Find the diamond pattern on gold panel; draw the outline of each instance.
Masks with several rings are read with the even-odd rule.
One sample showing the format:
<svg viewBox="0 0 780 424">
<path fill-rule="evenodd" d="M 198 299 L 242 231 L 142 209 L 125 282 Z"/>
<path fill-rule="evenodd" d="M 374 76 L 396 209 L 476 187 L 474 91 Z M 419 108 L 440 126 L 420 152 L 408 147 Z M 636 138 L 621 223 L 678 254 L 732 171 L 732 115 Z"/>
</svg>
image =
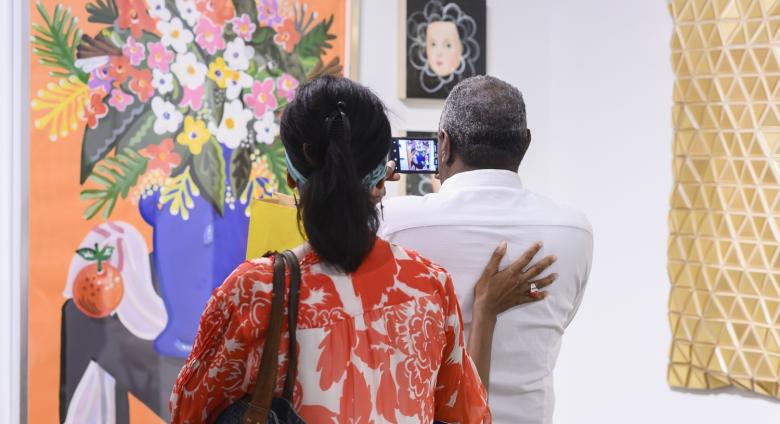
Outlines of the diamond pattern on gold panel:
<svg viewBox="0 0 780 424">
<path fill-rule="evenodd" d="M 711 389 L 734 386 L 780 399 L 780 199 L 780 0 L 671 0 L 669 6 L 675 25 L 672 40 L 672 63 L 675 74 L 673 118 L 674 126 L 674 189 L 671 200 L 668 272 L 672 283 L 669 305 L 669 318 L 673 334 L 668 379 L 670 385 L 693 389 Z"/>
</svg>

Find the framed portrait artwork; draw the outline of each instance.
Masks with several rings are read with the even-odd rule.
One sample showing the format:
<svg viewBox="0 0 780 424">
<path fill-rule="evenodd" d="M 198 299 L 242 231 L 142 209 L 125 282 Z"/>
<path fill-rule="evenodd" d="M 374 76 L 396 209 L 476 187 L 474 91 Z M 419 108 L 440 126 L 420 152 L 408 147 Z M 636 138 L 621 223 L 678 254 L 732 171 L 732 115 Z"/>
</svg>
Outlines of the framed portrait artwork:
<svg viewBox="0 0 780 424">
<path fill-rule="evenodd" d="M 486 0 L 400 0 L 400 36 L 399 49 L 400 63 L 399 94 L 401 98 L 423 98 L 444 99 L 456 84 L 465 78 L 486 73 Z"/>
<path fill-rule="evenodd" d="M 344 75 L 356 80 L 359 0 L 42 0 L 29 2 L 31 42 L 30 81 L 29 294 L 28 311 L 28 420 L 32 423 L 169 423 L 168 406 L 172 385 L 193 343 L 200 316 L 214 288 L 245 258 L 252 200 L 278 196 L 287 191 L 284 153 L 279 133 L 279 120 L 284 107 L 294 98 L 297 86 L 319 75 Z M 274 220 L 266 216 L 261 225 L 274 226 Z"/>
</svg>

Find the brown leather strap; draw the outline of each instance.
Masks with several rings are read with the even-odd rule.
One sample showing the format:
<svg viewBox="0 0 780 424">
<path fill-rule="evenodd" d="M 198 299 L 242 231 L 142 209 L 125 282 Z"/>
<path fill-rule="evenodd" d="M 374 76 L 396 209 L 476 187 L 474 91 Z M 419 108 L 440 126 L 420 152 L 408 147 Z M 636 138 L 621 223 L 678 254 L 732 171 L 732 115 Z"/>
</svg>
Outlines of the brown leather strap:
<svg viewBox="0 0 780 424">
<path fill-rule="evenodd" d="M 269 324 L 266 333 L 265 341 L 257 380 L 248 409 L 244 417 L 244 424 L 266 424 L 276 381 L 278 362 L 278 355 L 284 312 L 285 278 L 285 261 L 282 255 L 274 253 L 273 293 Z"/>
<path fill-rule="evenodd" d="M 286 258 L 290 273 L 290 290 L 288 312 L 289 354 L 288 352 L 288 365 L 283 395 L 291 404 L 297 372 L 297 364 L 298 362 L 296 332 L 297 326 L 298 306 L 300 279 L 301 279 L 299 262 L 295 254 L 292 251 L 288 250 L 282 253 Z"/>
</svg>

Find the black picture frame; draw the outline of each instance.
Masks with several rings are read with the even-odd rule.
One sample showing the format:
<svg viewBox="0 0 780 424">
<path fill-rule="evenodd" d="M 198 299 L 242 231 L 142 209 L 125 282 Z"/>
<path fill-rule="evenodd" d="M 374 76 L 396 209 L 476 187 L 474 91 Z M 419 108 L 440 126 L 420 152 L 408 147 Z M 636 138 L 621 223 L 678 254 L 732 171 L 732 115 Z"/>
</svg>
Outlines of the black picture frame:
<svg viewBox="0 0 780 424">
<path fill-rule="evenodd" d="M 486 0 L 401 0 L 400 26 L 402 39 L 399 44 L 400 48 L 401 64 L 399 84 L 399 96 L 403 98 L 444 99 L 458 82 L 468 77 L 486 74 L 486 39 L 487 9 Z M 436 52 L 438 60 L 431 64 L 429 60 L 429 52 Z M 436 30 L 437 39 L 429 41 L 427 36 Z M 452 43 L 454 31 L 457 31 L 458 43 Z M 452 60 L 460 49 L 459 60 Z M 433 23 L 439 24 L 434 28 L 429 25 Z"/>
</svg>

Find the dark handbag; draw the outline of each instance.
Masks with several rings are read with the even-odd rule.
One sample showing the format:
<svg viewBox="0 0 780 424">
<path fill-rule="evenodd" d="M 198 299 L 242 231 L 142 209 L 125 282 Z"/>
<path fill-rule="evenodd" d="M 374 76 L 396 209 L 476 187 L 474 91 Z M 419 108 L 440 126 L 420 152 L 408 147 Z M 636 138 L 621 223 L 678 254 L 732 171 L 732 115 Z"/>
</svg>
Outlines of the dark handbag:
<svg viewBox="0 0 780 424">
<path fill-rule="evenodd" d="M 216 419 L 216 424 L 305 424 L 292 407 L 292 398 L 297 368 L 297 352 L 296 333 L 300 279 L 300 268 L 298 260 L 293 252 L 288 250 L 280 254 L 274 254 L 273 293 L 269 324 L 257 379 L 252 395 L 248 395 L 229 405 Z M 288 356 L 289 360 L 283 393 L 283 397 L 273 397 L 273 391 L 276 385 L 279 349 L 284 311 L 285 281 L 285 260 L 290 271 L 290 290 L 288 314 L 289 350 Z"/>
</svg>

